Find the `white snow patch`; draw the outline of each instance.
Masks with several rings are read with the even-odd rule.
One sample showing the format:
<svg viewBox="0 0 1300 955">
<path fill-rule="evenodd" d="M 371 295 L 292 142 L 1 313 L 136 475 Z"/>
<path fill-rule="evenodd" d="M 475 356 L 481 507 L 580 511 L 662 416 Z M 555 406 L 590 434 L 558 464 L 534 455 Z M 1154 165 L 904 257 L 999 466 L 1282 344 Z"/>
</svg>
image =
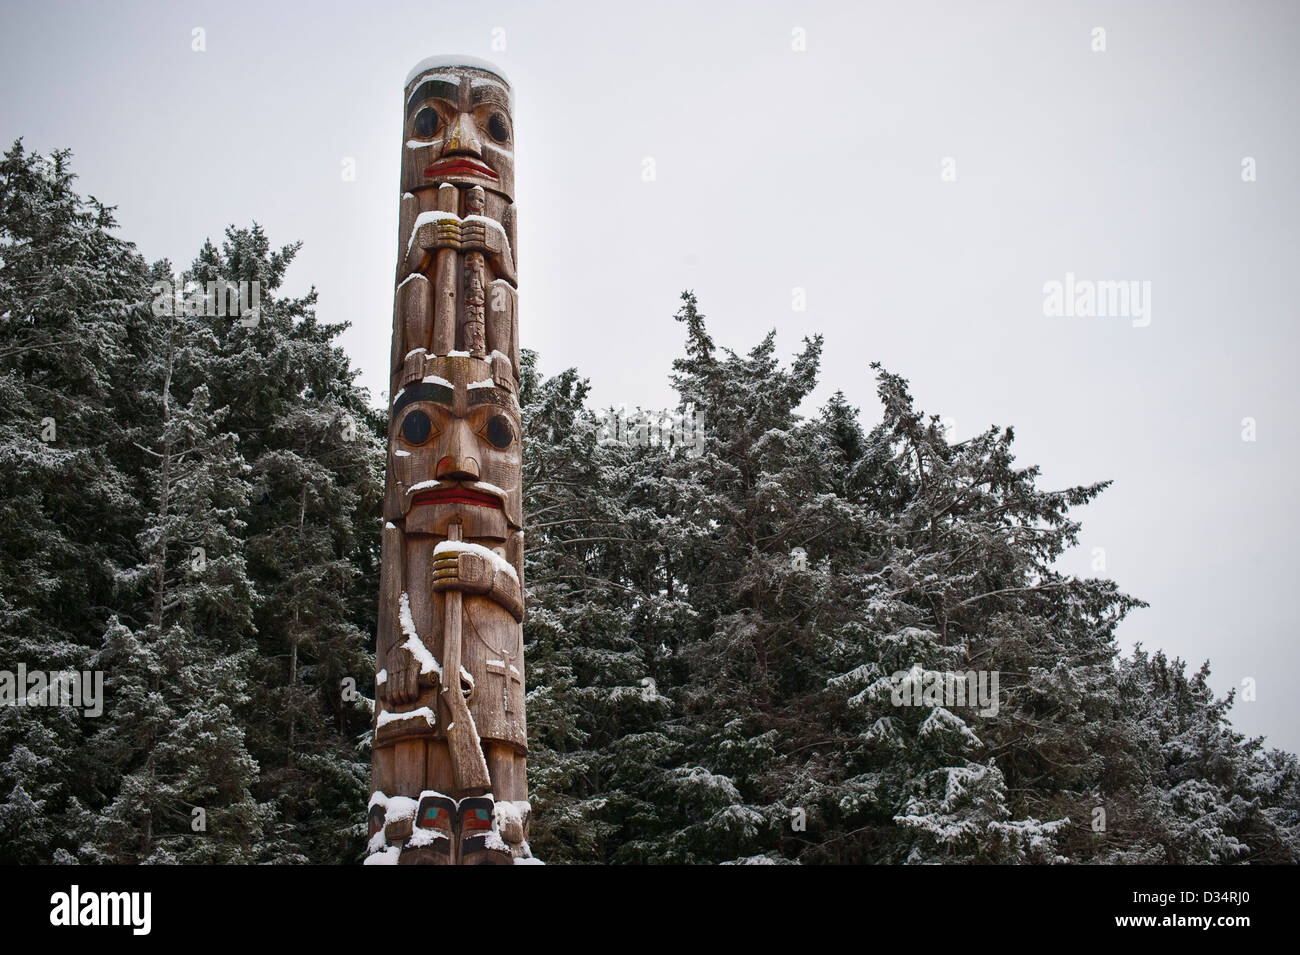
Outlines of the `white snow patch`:
<svg viewBox="0 0 1300 955">
<path fill-rule="evenodd" d="M 363 865 L 397 865 L 401 847 L 391 846 L 371 855 L 364 860 Z"/>
<path fill-rule="evenodd" d="M 505 490 L 494 484 L 487 482 L 479 481 L 475 481 L 466 486 L 472 489 L 478 489 L 497 494 L 504 498 L 507 496 Z"/>
<path fill-rule="evenodd" d="M 386 822 L 398 821 L 415 817 L 418 807 L 418 801 L 414 798 L 402 796 L 393 796 L 388 799 Z"/>
<path fill-rule="evenodd" d="M 400 622 L 403 634 L 407 638 L 403 646 L 421 665 L 420 674 L 436 673 L 440 680 L 442 675 L 441 666 L 419 637 L 416 631 L 410 608 L 409 595 L 403 590 L 400 599 Z M 435 725 L 432 720 L 429 725 Z"/>
<path fill-rule="evenodd" d="M 444 842 L 449 841 L 447 835 L 439 830 L 426 828 L 415 828 L 410 839 L 406 842 L 407 847 L 415 848 L 433 845 L 440 840 Z"/>
<path fill-rule="evenodd" d="M 432 710 L 426 706 L 407 712 L 394 713 L 382 709 L 377 718 L 377 726 L 382 727 L 392 722 L 404 721 L 408 719 L 423 718 L 431 728 L 436 726 L 436 716 Z"/>
<path fill-rule="evenodd" d="M 523 815 L 517 805 L 509 800 L 495 803 L 493 814 L 493 822 L 494 830 L 499 831 L 512 822 L 523 828 Z"/>
<path fill-rule="evenodd" d="M 972 745 L 978 746 L 983 744 L 978 737 L 962 719 L 943 707 L 934 707 L 920 727 L 918 736 L 924 738 L 936 733 L 955 732 Z"/>
<path fill-rule="evenodd" d="M 492 74 L 508 84 L 509 79 L 501 69 L 490 61 L 472 56 L 440 54 L 424 58 L 415 65 L 407 75 L 404 88 L 410 86 L 416 79 L 423 80 L 426 74 L 449 71 L 458 68 L 469 68 Z"/>
</svg>

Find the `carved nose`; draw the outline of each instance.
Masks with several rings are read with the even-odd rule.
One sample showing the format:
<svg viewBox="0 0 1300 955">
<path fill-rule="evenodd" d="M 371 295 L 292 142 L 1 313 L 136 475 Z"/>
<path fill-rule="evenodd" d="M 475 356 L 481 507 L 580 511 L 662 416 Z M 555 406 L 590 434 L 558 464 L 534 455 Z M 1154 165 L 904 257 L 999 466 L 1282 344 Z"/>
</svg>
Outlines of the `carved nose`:
<svg viewBox="0 0 1300 955">
<path fill-rule="evenodd" d="M 457 458 L 447 455 L 438 461 L 436 469 L 436 478 L 441 479 L 470 480 L 478 480 L 479 474 L 479 465 L 476 459 L 472 457 Z"/>
<path fill-rule="evenodd" d="M 435 477 L 439 479 L 478 480 L 479 474 L 479 461 L 469 453 L 474 450 L 473 437 L 467 422 L 460 418 L 453 421 L 449 429 L 447 445 L 435 468 Z"/>
<path fill-rule="evenodd" d="M 460 113 L 452 128 L 442 154 L 444 155 L 467 154 L 482 158 L 481 142 L 475 120 L 470 114 Z"/>
</svg>

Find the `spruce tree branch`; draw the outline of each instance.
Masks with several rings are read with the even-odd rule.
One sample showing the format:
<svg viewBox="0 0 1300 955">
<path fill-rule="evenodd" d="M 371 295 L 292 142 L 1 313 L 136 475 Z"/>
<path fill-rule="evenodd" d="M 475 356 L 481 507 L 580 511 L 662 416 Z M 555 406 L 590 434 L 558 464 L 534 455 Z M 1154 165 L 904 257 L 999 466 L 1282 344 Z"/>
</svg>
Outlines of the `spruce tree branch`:
<svg viewBox="0 0 1300 955">
<path fill-rule="evenodd" d="M 1068 586 L 1070 582 L 1063 581 L 1061 582 L 1043 584 L 1030 587 L 1008 588 L 985 593 L 967 599 L 953 605 L 953 609 L 961 608 L 985 598 L 1007 594 L 1040 592 L 1059 589 Z"/>
<path fill-rule="evenodd" d="M 0 359 L 6 358 L 13 355 L 28 351 L 59 347 L 69 347 L 75 344 L 73 341 L 68 340 L 66 341 L 63 340 L 13 347 L 0 352 Z"/>
</svg>

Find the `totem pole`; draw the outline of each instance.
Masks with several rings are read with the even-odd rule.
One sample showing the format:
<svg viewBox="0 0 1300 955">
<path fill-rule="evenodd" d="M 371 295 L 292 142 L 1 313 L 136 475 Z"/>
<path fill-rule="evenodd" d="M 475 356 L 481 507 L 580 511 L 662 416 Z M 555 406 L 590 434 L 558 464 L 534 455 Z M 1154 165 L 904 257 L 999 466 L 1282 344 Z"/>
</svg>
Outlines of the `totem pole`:
<svg viewBox="0 0 1300 955">
<path fill-rule="evenodd" d="M 382 547 L 368 864 L 508 864 L 529 860 L 522 620 L 524 601 L 514 171 L 511 87 L 498 68 L 470 57 L 439 57 L 420 62 L 405 83 L 399 240 L 392 342 L 389 433 Z"/>
</svg>

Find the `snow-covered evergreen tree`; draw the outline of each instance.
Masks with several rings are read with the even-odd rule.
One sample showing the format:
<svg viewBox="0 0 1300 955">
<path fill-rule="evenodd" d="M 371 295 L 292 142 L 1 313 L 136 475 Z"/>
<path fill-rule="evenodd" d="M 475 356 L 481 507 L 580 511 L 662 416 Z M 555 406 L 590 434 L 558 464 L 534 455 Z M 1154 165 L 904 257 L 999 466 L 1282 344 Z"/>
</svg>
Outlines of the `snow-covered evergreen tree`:
<svg viewBox="0 0 1300 955">
<path fill-rule="evenodd" d="M 0 544 L 0 649 L 7 667 L 105 669 L 110 699 L 103 719 L 90 722 L 70 708 L 2 708 L 0 730 L 5 775 L 0 790 L 0 830 L 5 860 L 352 861 L 359 851 L 368 761 L 356 741 L 365 735 L 376 595 L 383 414 L 372 409 L 336 339 L 342 327 L 321 325 L 311 311 L 315 293 L 293 301 L 276 295 L 297 246 L 272 251 L 260 227 L 229 230 L 221 250 L 208 243 L 190 269 L 176 277 L 165 262 L 148 269 L 129 244 L 114 237 L 111 210 L 76 195 L 66 153 L 31 157 L 16 143 L 0 168 L 0 478 L 6 501 Z M 221 313 L 201 301 L 210 280 L 261 282 L 260 315 Z M 183 306 L 170 315 L 154 314 L 159 280 L 181 289 Z M 195 808 L 206 810 L 205 833 L 195 833 Z"/>
<path fill-rule="evenodd" d="M 533 755 L 540 821 L 553 856 L 621 861 L 987 862 L 1198 861 L 1295 856 L 1295 759 L 1233 735 L 1204 685 L 1180 693 L 1191 729 L 1164 726 L 1172 709 L 1148 686 L 1147 665 L 1118 657 L 1114 628 L 1139 602 L 1108 581 L 1063 577 L 1053 562 L 1077 541 L 1079 526 L 1068 513 L 1105 490 L 1105 482 L 1050 492 L 1037 487 L 1038 469 L 1015 466 L 1011 430 L 994 427 L 963 442 L 950 443 L 938 418 L 915 410 L 904 379 L 877 368 L 883 417 L 869 432 L 839 393 L 811 420 L 795 411 L 815 383 L 821 342 L 809 340 L 787 370 L 777 363 L 771 334 L 744 356 L 715 346 L 691 293 L 676 316 L 687 328 L 686 354 L 673 365 L 681 402 L 706 409 L 707 436 L 701 457 L 672 456 L 654 448 L 591 447 L 572 372 L 532 387 L 549 398 L 534 409 L 529 478 L 543 513 L 558 513 L 582 545 L 559 572 L 557 528 L 530 537 L 530 565 L 571 585 L 530 584 L 530 720 L 539 721 Z M 581 687 L 626 681 L 621 660 L 647 667 L 666 702 L 663 726 L 639 730 L 596 708 Z M 927 699 L 921 687 L 968 671 L 998 671 L 997 709 Z M 898 687 L 917 685 L 916 706 L 898 706 Z M 598 662 L 576 680 L 574 661 Z M 635 638 L 612 649 L 614 634 Z M 599 735 L 615 725 L 624 737 Z"/>
<path fill-rule="evenodd" d="M 363 850 L 362 824 L 369 772 L 368 753 L 356 747 L 370 725 L 366 698 L 374 673 L 372 646 L 376 612 L 384 421 L 355 382 L 357 374 L 334 340 L 347 325 L 324 325 L 314 317 L 315 289 L 296 299 L 282 295 L 284 277 L 299 247 L 296 243 L 274 251 L 260 226 L 227 230 L 220 249 L 207 242 L 184 278 L 204 288 L 215 281 L 260 283 L 258 314 L 202 317 L 210 348 L 202 378 L 229 412 L 228 426 L 239 434 L 252 485 L 246 516 L 248 570 L 260 598 L 255 613 L 257 651 L 250 672 L 249 747 L 261 767 L 256 793 L 276 807 L 278 817 L 269 840 L 275 861 L 355 862 Z"/>
<path fill-rule="evenodd" d="M 134 572 L 121 575 L 124 586 L 139 584 L 148 600 L 148 621 L 134 630 L 114 619 L 95 664 L 108 673 L 108 721 L 90 743 L 106 787 L 121 775 L 111 799 L 88 832 L 83 856 L 113 862 L 257 862 L 263 850 L 263 825 L 273 813 L 252 797 L 258 766 L 246 751 L 245 736 L 252 643 L 254 589 L 246 574 L 243 541 L 250 486 L 237 435 L 222 429 L 227 409 L 212 409 L 207 385 L 195 386 L 184 405 L 174 395 L 177 367 L 202 367 L 206 341 L 187 314 L 160 317 L 154 360 L 140 370 L 141 391 L 151 396 L 156 427 L 152 444 L 139 446 L 151 458 L 149 506 L 139 541 L 142 560 Z"/>
<path fill-rule="evenodd" d="M 0 502 L 0 665 L 13 672 L 20 664 L 41 671 L 87 670 L 113 609 L 117 572 L 134 565 L 141 509 L 130 467 L 133 456 L 126 423 L 117 412 L 130 395 L 134 336 L 147 321 L 148 269 L 130 244 L 115 236 L 112 209 L 76 193 L 67 151 L 30 155 L 18 141 L 0 159 Z M 68 832 L 81 802 L 94 798 L 88 783 L 94 768 L 82 743 L 92 728 L 82 712 L 69 707 L 0 707 L 0 861 L 47 862 L 76 848 Z"/>
<path fill-rule="evenodd" d="M 784 365 L 769 334 L 743 354 L 715 345 L 692 292 L 676 314 L 687 340 L 671 371 L 680 405 L 703 413 L 704 441 L 688 451 L 608 435 L 575 368 L 546 379 L 528 352 L 523 361 L 529 755 L 534 851 L 551 862 L 804 863 L 1292 863 L 1300 861 L 1300 764 L 1235 731 L 1207 676 L 1159 653 L 1116 651 L 1115 627 L 1139 603 L 1110 581 L 1066 577 L 1054 565 L 1080 532 L 1071 510 L 1096 498 L 1106 483 L 1044 491 L 1036 469 L 1015 464 L 1012 430 L 994 427 L 959 442 L 915 405 L 904 378 L 876 367 L 882 418 L 870 427 L 838 392 L 810 417 L 800 411 L 817 381 L 822 343 L 813 337 Z M 33 157 L 15 143 L 0 165 L 0 669 L 103 669 L 109 686 L 102 718 L 67 707 L 0 707 L 0 862 L 357 862 L 363 845 L 385 424 L 336 341 L 341 328 L 316 321 L 314 291 L 293 299 L 282 288 L 298 246 L 273 249 L 261 227 L 231 228 L 176 277 L 167 261 L 149 267 L 114 231 L 111 209 L 76 194 L 66 152 Z M 256 315 L 202 307 L 209 282 L 259 282 Z M 942 695 L 945 675 L 997 672 L 996 696 L 974 703 Z M 155 281 L 180 287 L 183 307 L 156 315 Z"/>
<path fill-rule="evenodd" d="M 529 678 L 530 792 L 537 811 L 531 841 L 534 851 L 551 862 L 655 861 L 658 843 L 681 821 L 676 806 L 659 798 L 659 782 L 675 765 L 680 746 L 670 736 L 671 701 L 658 691 L 655 659 L 663 617 L 674 604 L 642 570 L 654 570 L 653 537 L 640 532 L 647 516 L 639 500 L 654 471 L 638 465 L 632 448 L 602 443 L 599 423 L 584 404 L 588 385 L 571 369 L 543 382 L 536 369 L 536 355 L 524 352 L 522 400 L 525 428 L 526 581 L 531 601 L 524 625 Z"/>
</svg>

